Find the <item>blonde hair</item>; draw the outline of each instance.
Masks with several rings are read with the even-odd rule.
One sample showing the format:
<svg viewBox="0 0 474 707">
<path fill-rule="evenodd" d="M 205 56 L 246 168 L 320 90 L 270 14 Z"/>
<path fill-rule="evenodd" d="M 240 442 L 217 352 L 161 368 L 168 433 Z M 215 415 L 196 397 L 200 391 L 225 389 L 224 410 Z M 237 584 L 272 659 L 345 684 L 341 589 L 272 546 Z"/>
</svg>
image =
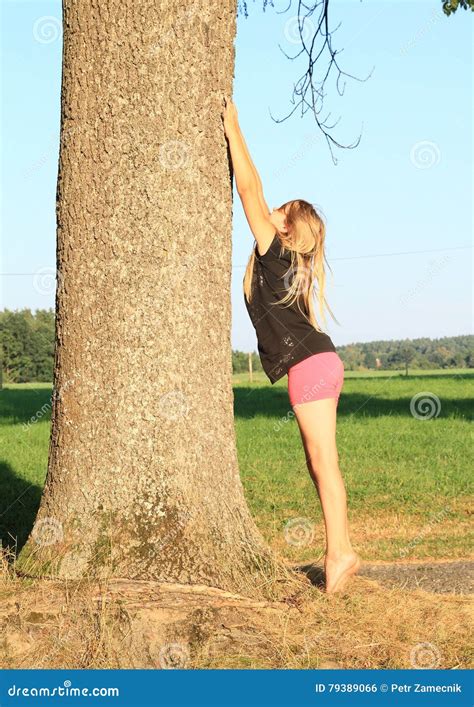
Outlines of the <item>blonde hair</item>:
<svg viewBox="0 0 474 707">
<path fill-rule="evenodd" d="M 276 229 L 281 255 L 285 248 L 291 252 L 291 263 L 283 279 L 285 287 L 288 291 L 283 298 L 274 304 L 290 306 L 296 301 L 299 309 L 317 331 L 322 332 L 315 315 L 313 292 L 315 285 L 318 284 L 317 297 L 319 310 L 322 320 L 326 324 L 324 308 L 326 306 L 334 321 L 338 323 L 328 304 L 324 294 L 325 290 L 326 279 L 324 259 L 331 269 L 326 259 L 324 246 L 326 230 L 324 222 L 312 204 L 300 199 L 285 202 L 279 209 L 285 211 L 286 217 L 287 234 Z M 244 294 L 249 303 L 252 296 L 252 282 L 257 243 L 255 245 L 247 265 L 243 282 Z M 287 284 L 290 275 L 294 275 L 289 286 Z"/>
</svg>

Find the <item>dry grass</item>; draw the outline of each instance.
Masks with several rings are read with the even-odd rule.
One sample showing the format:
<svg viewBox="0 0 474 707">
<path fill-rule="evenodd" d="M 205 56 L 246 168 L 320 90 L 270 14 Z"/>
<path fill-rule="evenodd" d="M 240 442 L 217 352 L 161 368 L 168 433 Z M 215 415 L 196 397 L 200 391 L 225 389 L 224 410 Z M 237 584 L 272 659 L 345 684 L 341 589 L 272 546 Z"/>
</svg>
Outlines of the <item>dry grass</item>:
<svg viewBox="0 0 474 707">
<path fill-rule="evenodd" d="M 473 555 L 466 552 L 466 539 L 472 538 L 472 525 L 471 514 L 467 509 L 466 499 L 455 499 L 449 503 L 453 513 L 460 514 L 453 518 L 445 517 L 442 523 L 430 523 L 424 518 L 403 512 L 365 513 L 358 512 L 350 514 L 350 529 L 352 545 L 367 560 L 374 562 L 381 560 L 394 561 L 403 558 L 405 562 L 411 559 L 434 562 L 448 559 L 473 559 Z M 314 538 L 308 546 L 296 547 L 289 546 L 284 534 L 277 528 L 273 528 L 274 520 L 269 515 L 259 519 L 261 525 L 267 528 L 272 528 L 267 534 L 268 543 L 277 554 L 293 561 L 306 560 L 313 561 L 324 554 L 325 540 L 324 523 L 322 519 L 312 523 Z M 441 542 L 449 546 L 449 552 L 440 553 Z M 462 512 L 465 516 L 465 521 L 458 518 Z"/>
<path fill-rule="evenodd" d="M 15 572 L 14 558 L 0 555 L 0 666 L 6 668 L 276 668 L 472 668 L 469 629 L 472 623 L 472 596 L 430 594 L 420 589 L 388 588 L 365 576 L 356 577 L 342 596 L 327 596 L 302 576 L 286 575 L 279 564 L 254 559 L 261 572 L 261 586 L 252 575 L 239 589 L 241 597 L 207 587 L 164 586 L 154 582 L 98 581 L 88 578 L 78 582 L 20 578 Z M 468 537 L 470 526 L 466 466 L 470 453 L 467 431 L 469 408 L 467 387 L 461 378 L 445 376 L 443 380 L 387 379 L 382 388 L 369 380 L 348 381 L 339 419 L 339 447 L 349 495 L 351 539 L 364 559 L 374 561 L 400 560 L 400 549 L 409 548 L 404 563 L 417 559 L 466 558 L 472 544 Z M 286 390 L 236 386 L 236 419 L 240 462 L 247 499 L 264 538 L 279 557 L 300 565 L 321 556 L 324 548 L 324 529 L 313 487 L 307 475 L 296 423 L 283 424 L 276 433 L 273 428 L 288 412 Z M 16 534 L 24 538 L 33 520 L 45 475 L 50 423 L 44 418 L 30 430 L 31 447 L 10 445 L 2 490 L 8 511 L 4 517 L 5 540 Z M 409 401 L 422 384 L 443 398 L 443 416 L 423 423 L 409 415 Z M 284 530 L 289 519 L 305 518 L 314 530 L 314 540 L 306 546 L 288 544 Z M 19 395 L 16 408 L 27 418 L 38 408 L 38 390 L 29 399 Z M 247 598 L 253 592 L 268 596 L 266 602 Z M 13 421 L 5 426 L 5 436 L 14 432 Z M 25 485 L 35 493 L 22 495 Z M 14 501 L 21 496 L 21 507 Z"/>
<path fill-rule="evenodd" d="M 4 668 L 154 668 L 170 667 L 211 668 L 390 668 L 397 669 L 421 667 L 454 668 L 472 668 L 472 656 L 469 651 L 469 628 L 472 618 L 472 601 L 470 597 L 429 594 L 420 590 L 388 589 L 365 577 L 355 577 L 343 595 L 326 595 L 303 578 L 294 582 L 299 589 L 282 602 L 260 602 L 206 587 L 187 587 L 146 582 L 64 582 L 16 577 L 3 559 L 0 586 L 0 665 Z"/>
</svg>

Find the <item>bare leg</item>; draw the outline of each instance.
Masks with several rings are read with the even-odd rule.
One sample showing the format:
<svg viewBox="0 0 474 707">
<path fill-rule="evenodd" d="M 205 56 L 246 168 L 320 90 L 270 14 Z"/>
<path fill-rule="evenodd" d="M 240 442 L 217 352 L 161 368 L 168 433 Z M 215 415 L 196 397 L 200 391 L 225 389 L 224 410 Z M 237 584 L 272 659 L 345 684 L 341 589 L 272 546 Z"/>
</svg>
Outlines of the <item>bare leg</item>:
<svg viewBox="0 0 474 707">
<path fill-rule="evenodd" d="M 338 463 L 339 459 L 336 443 L 336 423 L 337 401 L 334 397 L 295 405 L 294 410 L 299 427 L 305 452 L 307 466 L 319 496 L 324 517 L 326 533 L 326 554 L 325 558 L 326 588 L 327 592 L 340 591 L 348 578 L 358 570 L 361 558 L 354 552 L 349 538 L 346 491 Z"/>
</svg>

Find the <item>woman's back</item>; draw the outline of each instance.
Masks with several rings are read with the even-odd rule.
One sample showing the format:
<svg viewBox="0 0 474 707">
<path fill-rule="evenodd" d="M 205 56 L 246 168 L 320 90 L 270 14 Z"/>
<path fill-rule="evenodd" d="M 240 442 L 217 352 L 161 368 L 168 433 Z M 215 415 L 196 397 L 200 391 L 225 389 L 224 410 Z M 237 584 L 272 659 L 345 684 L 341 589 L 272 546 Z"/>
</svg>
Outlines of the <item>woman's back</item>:
<svg viewBox="0 0 474 707">
<path fill-rule="evenodd" d="M 282 247 L 276 232 L 275 236 L 267 251 L 262 256 L 255 248 L 255 256 L 251 287 L 252 295 L 249 302 L 244 298 L 248 312 L 257 334 L 258 349 L 263 369 L 273 384 L 288 372 L 289 367 L 316 353 L 336 351 L 334 344 L 327 334 L 317 331 L 300 310 L 296 301 L 289 306 L 277 303 L 285 294 L 292 281 L 291 262 L 291 251 Z M 299 303 L 303 310 L 303 303 Z"/>
</svg>

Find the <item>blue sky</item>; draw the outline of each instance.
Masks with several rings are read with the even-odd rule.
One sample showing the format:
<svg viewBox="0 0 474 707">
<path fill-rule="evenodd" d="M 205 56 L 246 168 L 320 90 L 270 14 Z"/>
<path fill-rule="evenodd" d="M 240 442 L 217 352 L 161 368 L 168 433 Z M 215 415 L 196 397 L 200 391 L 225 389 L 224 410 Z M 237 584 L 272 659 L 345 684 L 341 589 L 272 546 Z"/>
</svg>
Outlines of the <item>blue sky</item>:
<svg viewBox="0 0 474 707">
<path fill-rule="evenodd" d="M 472 43 L 473 14 L 461 10 L 448 19 L 442 13 L 440 0 L 332 2 L 331 29 L 341 23 L 332 40 L 341 68 L 361 79 L 372 73 L 366 83 L 347 78 L 343 97 L 336 94 L 334 71 L 327 85 L 323 114 L 340 121 L 331 133 L 338 142 L 350 144 L 363 132 L 359 146 L 352 150 L 333 149 L 338 165 L 333 164 L 330 151 L 310 112 L 301 118 L 299 111 L 279 125 L 269 116 L 284 117 L 291 109 L 292 86 L 304 72 L 304 58 L 289 62 L 278 45 L 291 55 L 298 52 L 294 31 L 295 2 L 286 13 L 287 3 L 277 1 L 263 13 L 261 0 L 248 1 L 249 17 L 238 16 L 234 96 L 245 138 L 263 182 L 266 200 L 271 208 L 291 198 L 304 198 L 321 208 L 327 227 L 327 258 L 334 274 L 328 272 L 327 299 L 340 324 L 335 324 L 328 315 L 328 330 L 336 346 L 358 341 L 447 336 L 470 333 L 472 326 Z M 37 309 L 54 306 L 55 234 L 55 201 L 59 129 L 61 54 L 60 1 L 3 0 L 2 132 L 3 240 L 1 269 L 4 282 L 0 307 Z M 242 279 L 253 242 L 238 196 L 234 191 L 233 266 L 233 347 L 247 351 L 256 348 L 255 336 L 243 302 Z"/>
</svg>

